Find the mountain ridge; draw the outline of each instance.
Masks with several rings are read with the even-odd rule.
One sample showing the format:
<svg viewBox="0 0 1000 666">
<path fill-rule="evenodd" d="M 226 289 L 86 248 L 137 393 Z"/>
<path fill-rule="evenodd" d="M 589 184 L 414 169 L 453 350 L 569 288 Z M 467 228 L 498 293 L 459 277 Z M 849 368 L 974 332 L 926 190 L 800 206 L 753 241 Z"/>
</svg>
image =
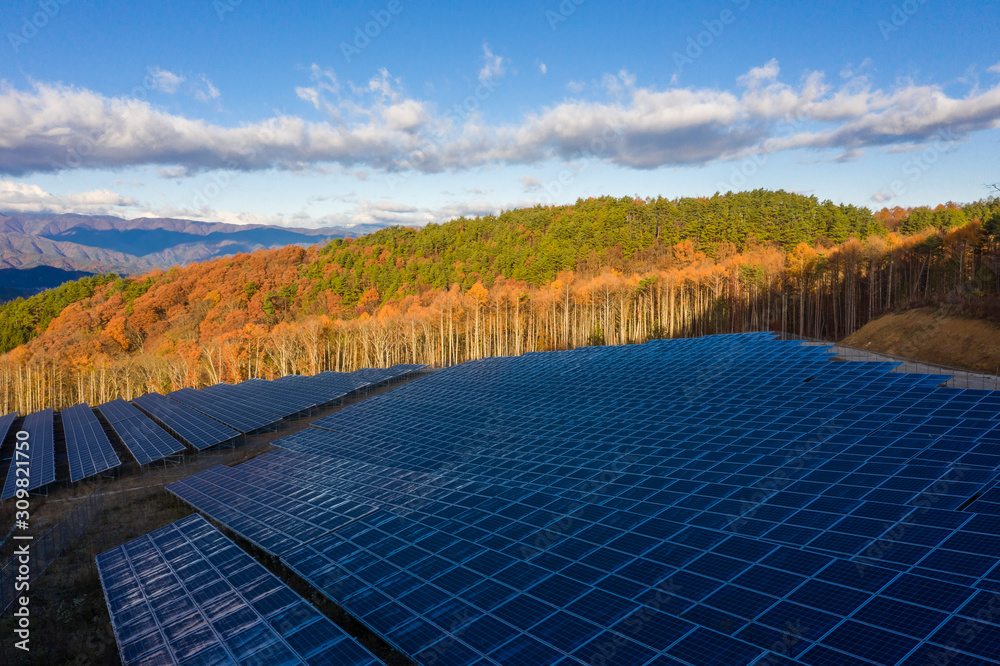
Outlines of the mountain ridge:
<svg viewBox="0 0 1000 666">
<path fill-rule="evenodd" d="M 272 225 L 239 225 L 174 218 L 126 218 L 93 215 L 0 212 L 0 268 L 20 269 L 41 266 L 92 273 L 114 272 L 126 275 L 138 275 L 153 269 L 187 265 L 194 262 L 288 245 L 307 246 L 328 241 L 334 238 L 355 237 L 380 229 L 382 225 L 365 224 L 352 227 L 303 228 Z"/>
</svg>

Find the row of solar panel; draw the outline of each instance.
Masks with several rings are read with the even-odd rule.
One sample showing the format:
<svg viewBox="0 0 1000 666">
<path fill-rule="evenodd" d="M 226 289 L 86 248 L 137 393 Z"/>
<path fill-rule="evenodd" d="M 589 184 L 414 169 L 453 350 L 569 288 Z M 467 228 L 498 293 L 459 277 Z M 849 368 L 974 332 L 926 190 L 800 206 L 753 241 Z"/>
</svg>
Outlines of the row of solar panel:
<svg viewBox="0 0 1000 666">
<path fill-rule="evenodd" d="M 425 366 L 401 365 L 385 369 L 362 369 L 352 373 L 326 372 L 311 376 L 288 376 L 272 381 L 253 379 L 234 385 L 222 383 L 198 390 L 187 388 L 171 392 L 168 397 L 246 434 L 273 427 L 284 419 L 329 405 L 361 389 L 378 385 L 416 372 Z"/>
<path fill-rule="evenodd" d="M 143 411 L 121 399 L 102 404 L 97 408 L 138 463 L 144 465 L 182 453 L 186 444 L 197 450 L 202 450 L 234 440 L 241 434 L 275 422 L 311 407 L 328 404 L 364 387 L 415 372 L 424 366 L 399 365 L 385 370 L 364 370 L 364 376 L 350 373 L 325 373 L 316 377 L 289 377 L 280 383 L 253 379 L 238 386 L 251 387 L 247 392 L 224 383 L 198 392 L 188 388 L 170 395 L 173 399 L 154 393 L 141 396 L 132 401 Z M 115 468 L 121 464 L 112 444 L 90 407 L 81 404 L 62 411 L 71 482 L 76 482 Z M 55 481 L 55 453 L 52 409 L 27 416 L 23 429 L 29 433 L 29 451 L 14 452 L 0 499 L 9 499 L 15 495 L 19 476 L 26 479 L 25 490 L 35 490 Z M 15 413 L 0 417 L 0 443 L 16 419 Z M 204 396 L 214 393 L 233 397 L 206 401 Z M 228 423 L 245 430 L 233 429 Z"/>
<path fill-rule="evenodd" d="M 324 664 L 350 666 L 367 666 L 381 663 L 367 650 L 200 517 L 191 516 L 97 556 L 96 561 L 123 664 Z"/>
<path fill-rule="evenodd" d="M 19 488 L 30 491 L 43 487 L 55 480 L 55 460 L 53 430 L 53 411 L 49 409 L 33 413 L 25 417 L 21 431 L 27 433 L 27 438 L 17 438 L 0 500 L 13 498 Z M 5 434 L 14 422 L 14 414 L 3 418 L 6 423 Z"/>
<path fill-rule="evenodd" d="M 121 461 L 94 411 L 87 405 L 82 404 L 62 410 L 61 414 L 68 462 L 70 481 L 74 483 L 121 466 Z M 14 497 L 18 486 L 30 491 L 39 489 L 55 481 L 55 448 L 53 411 L 49 409 L 26 416 L 21 430 L 27 433 L 27 438 L 17 443 L 28 442 L 27 451 L 15 450 L 0 500 Z M 146 416 L 124 401 L 117 400 L 97 408 L 132 455 L 142 465 L 183 450 L 184 446 Z M 1 425 L 5 435 L 15 418 L 10 414 Z M 27 484 L 18 485 L 18 478 L 27 478 Z"/>
<path fill-rule="evenodd" d="M 629 663 L 925 663 L 946 654 L 949 663 L 994 663 L 1000 656 L 1000 626 L 989 619 L 964 641 L 956 637 L 1000 592 L 1000 521 L 967 501 L 984 488 L 996 488 L 996 395 L 935 389 L 941 378 L 886 373 L 893 364 L 830 363 L 823 349 L 795 347 L 760 336 L 719 337 L 471 362 L 351 407 L 278 444 L 294 450 L 269 453 L 233 469 L 218 468 L 170 487 L 176 494 L 282 560 L 342 607 L 419 662 L 518 663 L 592 662 Z M 332 503 L 345 503 L 357 512 L 311 520 Z"/>
</svg>

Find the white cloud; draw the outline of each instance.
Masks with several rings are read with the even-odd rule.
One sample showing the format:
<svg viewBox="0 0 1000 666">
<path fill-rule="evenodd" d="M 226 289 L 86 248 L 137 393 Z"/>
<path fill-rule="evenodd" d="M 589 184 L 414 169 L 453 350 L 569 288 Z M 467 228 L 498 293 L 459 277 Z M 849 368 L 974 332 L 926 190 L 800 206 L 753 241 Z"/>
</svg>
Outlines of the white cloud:
<svg viewBox="0 0 1000 666">
<path fill-rule="evenodd" d="M 997 64 L 990 67 L 988 69 L 989 72 L 994 73 L 1000 74 L 1000 63 L 997 63 Z"/>
<path fill-rule="evenodd" d="M 186 79 L 184 76 L 178 75 L 159 67 L 155 67 L 148 70 L 155 89 L 168 94 L 172 94 L 176 92 L 180 86 Z"/>
<path fill-rule="evenodd" d="M 538 178 L 530 175 L 525 175 L 518 178 L 524 191 L 527 192 L 535 191 L 543 189 L 544 185 Z"/>
<path fill-rule="evenodd" d="M 130 197 L 126 197 L 108 190 L 93 190 L 80 193 L 71 193 L 61 196 L 53 195 L 37 185 L 4 180 L 0 184 L 0 210 L 11 212 L 38 212 L 92 214 L 105 214 L 114 212 L 118 209 L 136 206 L 138 202 Z"/>
<path fill-rule="evenodd" d="M 767 81 L 775 81 L 780 73 L 780 67 L 777 59 L 773 58 L 763 66 L 751 68 L 746 74 L 737 79 L 740 84 L 747 87 L 751 87 Z"/>
<path fill-rule="evenodd" d="M 478 77 L 480 81 L 486 81 L 501 78 L 505 74 L 506 68 L 505 59 L 500 56 L 495 55 L 491 50 L 488 44 L 483 42 L 484 64 L 479 73 Z"/>
<path fill-rule="evenodd" d="M 539 65 L 539 69 L 542 75 L 546 74 L 548 70 L 547 66 L 544 62 Z"/>
<path fill-rule="evenodd" d="M 194 91 L 194 96 L 198 101 L 207 102 L 219 98 L 220 92 L 216 86 L 204 75 L 200 75 L 201 82 L 203 87 L 197 87 Z"/>
<path fill-rule="evenodd" d="M 139 165 L 159 166 L 163 177 L 176 177 L 211 169 L 244 170 L 283 169 L 295 172 L 323 172 L 329 169 L 438 172 L 504 164 L 536 164 L 551 160 L 595 160 L 638 169 L 705 164 L 720 160 L 740 159 L 751 153 L 812 149 L 850 159 L 869 147 L 899 150 L 937 140 L 946 130 L 953 141 L 1000 126 L 1000 83 L 989 89 L 972 88 L 965 96 L 948 96 L 940 86 L 903 83 L 885 91 L 858 77 L 831 86 L 822 73 L 810 73 L 795 84 L 782 81 L 777 61 L 750 70 L 731 91 L 714 88 L 656 88 L 639 85 L 634 76 L 625 71 L 603 77 L 600 85 L 506 124 L 485 124 L 479 115 L 439 114 L 431 104 L 406 95 L 402 82 L 383 69 L 363 85 L 340 84 L 332 71 L 313 65 L 308 84 L 294 92 L 329 119 L 315 122 L 288 113 L 231 128 L 166 112 L 140 100 L 108 97 L 82 88 L 36 83 L 27 91 L 0 83 L 0 174 L 14 175 L 82 168 L 118 168 Z"/>
</svg>

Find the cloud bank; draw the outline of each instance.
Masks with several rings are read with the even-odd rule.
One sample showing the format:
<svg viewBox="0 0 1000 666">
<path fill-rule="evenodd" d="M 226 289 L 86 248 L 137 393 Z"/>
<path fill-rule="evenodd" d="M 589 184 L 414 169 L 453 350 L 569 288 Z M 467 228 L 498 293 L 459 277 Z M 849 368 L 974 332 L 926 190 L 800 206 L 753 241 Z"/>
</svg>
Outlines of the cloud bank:
<svg viewBox="0 0 1000 666">
<path fill-rule="evenodd" d="M 903 149 L 928 142 L 945 132 L 957 139 L 1000 127 L 1000 84 L 952 98 L 939 86 L 903 82 L 888 90 L 875 88 L 861 75 L 830 85 L 823 73 L 811 73 L 795 83 L 782 82 L 779 64 L 772 60 L 739 77 L 733 89 L 642 87 L 626 72 L 607 76 L 589 98 L 575 88 L 573 97 L 524 115 L 517 123 L 486 124 L 478 111 L 438 111 L 433 104 L 405 95 L 400 82 L 384 70 L 365 84 L 340 83 L 334 72 L 313 65 L 308 84 L 295 89 L 295 95 L 325 116 L 319 121 L 284 113 L 257 122 L 227 127 L 165 111 L 146 101 L 107 96 L 80 87 L 36 82 L 27 90 L 0 83 L 0 174 L 12 176 L 75 169 L 119 168 L 146 165 L 161 167 L 164 174 L 190 174 L 213 169 L 246 170 L 284 169 L 298 171 L 335 166 L 392 171 L 442 172 L 505 164 L 532 165 L 554 159 L 566 161 L 589 157 L 632 169 L 699 165 L 740 158 L 752 153 L 808 149 L 856 155 L 865 148 Z M 484 47 L 484 75 L 502 76 L 504 61 Z M 477 89 L 477 108 L 487 108 L 495 85 L 488 80 Z M 182 84 L 180 77 L 161 71 L 157 84 L 166 90 Z M 206 80 L 206 100 L 219 94 Z"/>
</svg>

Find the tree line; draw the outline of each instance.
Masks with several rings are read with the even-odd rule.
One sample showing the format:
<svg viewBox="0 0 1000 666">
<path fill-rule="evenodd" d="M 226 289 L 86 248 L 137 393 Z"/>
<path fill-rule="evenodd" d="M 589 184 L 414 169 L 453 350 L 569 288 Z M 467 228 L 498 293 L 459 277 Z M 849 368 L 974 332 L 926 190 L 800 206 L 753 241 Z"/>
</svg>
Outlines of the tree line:
<svg viewBox="0 0 1000 666">
<path fill-rule="evenodd" d="M 189 386 L 411 362 L 444 366 L 486 356 L 727 332 L 774 330 L 830 339 L 844 338 L 881 313 L 918 304 L 952 303 L 978 315 L 995 315 L 1000 283 L 1000 201 L 992 199 L 965 206 L 871 211 L 834 206 L 796 195 L 762 191 L 694 200 L 592 199 L 561 207 L 525 209 L 418 229 L 390 228 L 362 238 L 305 249 L 295 246 L 220 259 L 129 279 L 111 276 L 64 288 L 64 296 L 44 295 L 48 310 L 25 301 L 0 308 L 0 331 L 34 311 L 44 312 L 49 322 L 31 327 L 33 337 L 0 357 L 0 413 L 90 403 Z M 773 224 L 774 217 L 790 223 L 799 219 L 801 236 Z"/>
</svg>

